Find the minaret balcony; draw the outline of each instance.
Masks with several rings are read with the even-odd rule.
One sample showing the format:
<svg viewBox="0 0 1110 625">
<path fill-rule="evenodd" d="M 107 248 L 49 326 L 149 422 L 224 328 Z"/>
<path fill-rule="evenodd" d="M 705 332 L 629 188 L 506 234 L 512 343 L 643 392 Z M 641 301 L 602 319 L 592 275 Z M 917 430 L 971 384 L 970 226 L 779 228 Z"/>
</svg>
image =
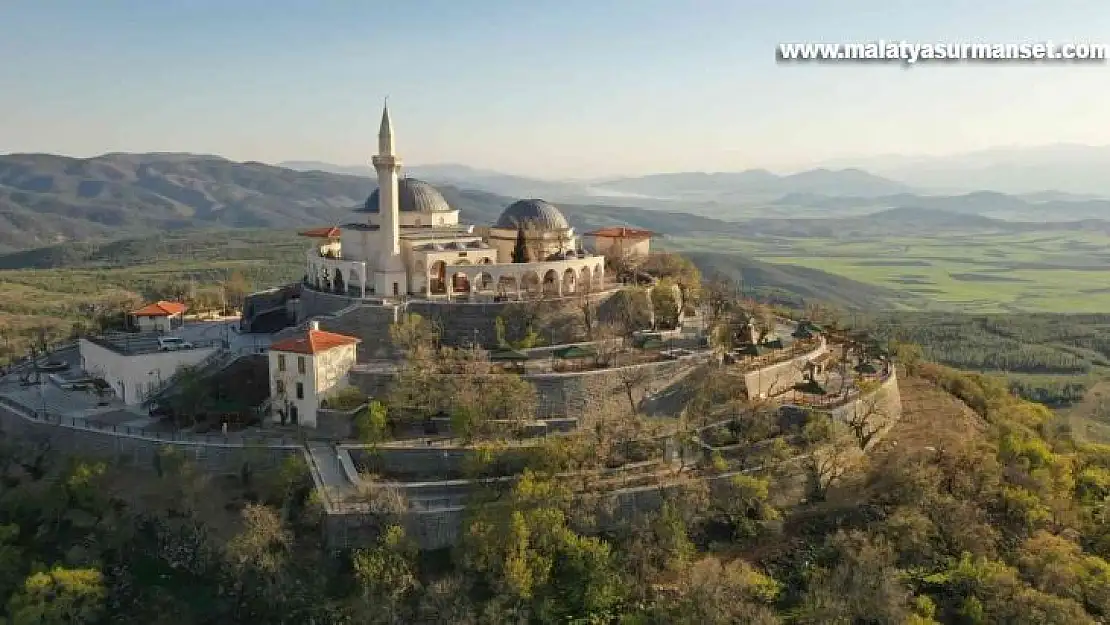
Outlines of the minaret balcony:
<svg viewBox="0 0 1110 625">
<path fill-rule="evenodd" d="M 372 158 L 372 163 L 375 168 L 384 167 L 389 167 L 398 168 L 402 165 L 402 161 L 399 157 L 392 155 L 374 155 Z"/>
</svg>

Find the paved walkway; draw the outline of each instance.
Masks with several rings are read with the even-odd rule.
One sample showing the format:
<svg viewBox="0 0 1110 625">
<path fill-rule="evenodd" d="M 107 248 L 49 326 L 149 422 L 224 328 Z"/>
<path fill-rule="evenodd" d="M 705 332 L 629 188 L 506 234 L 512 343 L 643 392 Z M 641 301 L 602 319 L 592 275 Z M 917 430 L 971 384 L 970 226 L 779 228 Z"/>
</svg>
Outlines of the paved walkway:
<svg viewBox="0 0 1110 625">
<path fill-rule="evenodd" d="M 344 452 L 337 452 L 335 445 L 324 442 L 314 441 L 306 445 L 314 473 L 317 477 L 331 508 L 356 492 L 356 485 L 350 482 L 340 460 L 339 454 Z"/>
</svg>

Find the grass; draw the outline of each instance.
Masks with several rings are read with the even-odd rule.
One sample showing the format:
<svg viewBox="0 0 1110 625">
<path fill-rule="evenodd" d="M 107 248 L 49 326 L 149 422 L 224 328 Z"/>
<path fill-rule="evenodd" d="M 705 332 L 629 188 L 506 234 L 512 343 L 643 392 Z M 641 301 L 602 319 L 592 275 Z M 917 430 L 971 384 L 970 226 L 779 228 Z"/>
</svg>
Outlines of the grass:
<svg viewBox="0 0 1110 625">
<path fill-rule="evenodd" d="M 928 301 L 921 307 L 975 313 L 1036 311 L 1070 313 L 1110 311 L 1109 235 L 1072 231 L 1056 233 L 991 234 L 983 233 L 937 237 L 840 239 L 811 237 L 774 237 L 745 239 L 702 237 L 669 237 L 665 244 L 679 251 L 696 250 L 740 253 L 773 263 L 790 264 L 823 270 L 863 282 L 917 296 Z"/>
</svg>

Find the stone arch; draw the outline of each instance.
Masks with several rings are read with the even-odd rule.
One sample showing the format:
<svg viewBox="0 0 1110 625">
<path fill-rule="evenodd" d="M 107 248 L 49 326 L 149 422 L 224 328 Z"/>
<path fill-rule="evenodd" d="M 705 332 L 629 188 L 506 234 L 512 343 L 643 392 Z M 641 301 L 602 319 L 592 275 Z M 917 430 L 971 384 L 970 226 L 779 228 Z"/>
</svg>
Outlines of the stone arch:
<svg viewBox="0 0 1110 625">
<path fill-rule="evenodd" d="M 458 259 L 455 263 L 455 265 L 460 266 L 471 265 L 471 262 L 467 259 Z"/>
<path fill-rule="evenodd" d="M 504 296 L 515 294 L 518 290 L 520 288 L 516 277 L 511 275 L 503 275 L 498 279 L 496 287 L 497 295 Z"/>
<path fill-rule="evenodd" d="M 344 279 L 342 271 L 338 268 L 336 268 L 333 275 L 332 284 L 334 292 L 341 294 L 346 292 L 346 283 Z"/>
<path fill-rule="evenodd" d="M 446 263 L 441 260 L 434 261 L 430 267 L 429 278 L 430 292 L 433 294 L 445 294 L 447 289 L 446 280 Z"/>
<path fill-rule="evenodd" d="M 470 280 L 467 274 L 463 272 L 455 272 L 452 277 L 452 293 L 469 293 L 471 289 Z"/>
<path fill-rule="evenodd" d="M 494 284 L 493 276 L 487 272 L 480 272 L 475 277 L 473 284 L 474 291 L 488 291 L 492 289 Z"/>
<path fill-rule="evenodd" d="M 480 260 L 478 264 L 481 264 L 486 265 L 493 264 L 492 259 L 488 257 L 485 257 Z"/>
<path fill-rule="evenodd" d="M 591 269 L 587 266 L 583 266 L 581 269 L 579 279 L 579 284 L 585 286 L 583 287 L 588 287 L 592 285 Z"/>
<path fill-rule="evenodd" d="M 593 279 L 593 284 L 596 286 L 601 286 L 602 282 L 603 270 L 602 266 L 600 263 L 594 266 L 592 275 Z"/>
<path fill-rule="evenodd" d="M 541 279 L 538 273 L 534 271 L 525 271 L 520 278 L 520 288 L 521 290 L 530 294 L 540 294 L 542 291 L 542 284 Z"/>
<path fill-rule="evenodd" d="M 577 274 L 573 268 L 568 268 L 563 272 L 562 287 L 562 291 L 564 294 L 573 293 L 576 291 L 577 281 Z"/>
<path fill-rule="evenodd" d="M 347 282 L 348 288 L 354 288 L 360 285 L 361 281 L 358 274 L 354 268 L 349 270 L 348 278 Z"/>
<path fill-rule="evenodd" d="M 546 294 L 557 295 L 560 291 L 560 277 L 557 271 L 553 269 L 546 271 L 543 278 L 543 292 Z"/>
</svg>

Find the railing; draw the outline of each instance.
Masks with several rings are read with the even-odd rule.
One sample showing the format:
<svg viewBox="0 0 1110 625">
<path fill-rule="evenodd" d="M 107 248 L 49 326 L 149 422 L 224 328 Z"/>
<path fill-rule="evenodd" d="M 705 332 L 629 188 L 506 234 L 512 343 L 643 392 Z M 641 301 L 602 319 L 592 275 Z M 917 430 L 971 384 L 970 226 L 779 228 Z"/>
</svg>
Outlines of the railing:
<svg viewBox="0 0 1110 625">
<path fill-rule="evenodd" d="M 0 396 L 0 404 L 25 419 L 46 424 L 80 430 L 109 433 L 117 436 L 173 443 L 185 443 L 239 447 L 263 446 L 268 447 L 300 447 L 300 442 L 294 438 L 283 436 L 252 435 L 239 432 L 230 432 L 226 434 L 198 434 L 193 432 L 152 430 L 138 427 L 111 425 L 101 425 L 87 420 L 63 416 L 49 411 L 37 410 L 14 401 L 7 397 Z"/>
<path fill-rule="evenodd" d="M 148 405 L 156 401 L 177 382 L 186 370 L 193 370 L 197 372 L 204 372 L 218 363 L 222 365 L 228 357 L 238 357 L 235 353 L 229 350 L 222 340 L 216 340 L 223 346 L 195 365 L 188 367 L 181 367 L 170 376 L 165 379 L 147 393 L 143 403 Z"/>
</svg>

